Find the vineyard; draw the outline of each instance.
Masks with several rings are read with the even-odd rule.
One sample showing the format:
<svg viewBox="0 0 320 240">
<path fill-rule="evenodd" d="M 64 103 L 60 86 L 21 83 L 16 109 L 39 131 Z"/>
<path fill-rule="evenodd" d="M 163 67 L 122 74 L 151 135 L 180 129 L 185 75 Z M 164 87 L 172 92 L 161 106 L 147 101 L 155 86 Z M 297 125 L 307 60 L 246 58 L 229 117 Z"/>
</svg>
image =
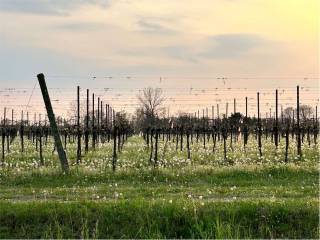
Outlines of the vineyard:
<svg viewBox="0 0 320 240">
<path fill-rule="evenodd" d="M 40 114 L 38 120 L 30 121 L 29 112 L 21 112 L 21 119 L 14 118 L 14 110 L 9 111 L 5 107 L 1 121 L 0 214 L 0 238 L 199 238 L 315 238 L 319 237 L 318 216 L 319 195 L 318 176 L 319 146 L 319 123 L 317 106 L 305 105 L 300 97 L 300 86 L 296 87 L 294 107 L 286 110 L 281 107 L 278 90 L 274 90 L 273 108 L 264 117 L 261 111 L 261 96 L 258 91 L 254 100 L 254 114 L 248 115 L 248 97 L 243 98 L 245 112 L 237 112 L 239 101 L 233 100 L 232 112 L 228 112 L 228 103 L 222 103 L 175 115 L 157 114 L 152 111 L 162 104 L 161 92 L 156 89 L 145 89 L 144 94 L 137 98 L 142 107 L 135 117 L 129 117 L 125 111 L 120 111 L 87 89 L 85 99 L 80 99 L 80 86 L 75 93 L 74 118 L 66 119 L 54 115 L 49 97 L 50 93 L 41 83 L 44 77 L 37 75 L 47 111 Z M 221 113 L 225 104 L 225 112 Z"/>
</svg>

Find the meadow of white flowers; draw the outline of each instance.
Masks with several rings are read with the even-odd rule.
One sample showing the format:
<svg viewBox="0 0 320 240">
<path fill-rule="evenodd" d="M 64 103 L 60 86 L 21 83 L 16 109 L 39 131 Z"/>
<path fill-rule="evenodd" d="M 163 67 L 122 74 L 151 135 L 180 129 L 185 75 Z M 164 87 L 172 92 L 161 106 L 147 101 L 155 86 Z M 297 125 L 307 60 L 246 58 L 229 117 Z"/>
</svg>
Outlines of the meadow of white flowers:
<svg viewBox="0 0 320 240">
<path fill-rule="evenodd" d="M 288 160 L 287 164 L 284 162 L 285 146 L 284 140 L 281 141 L 277 150 L 273 143 L 268 140 L 263 139 L 262 157 L 260 157 L 256 140 L 252 137 L 244 150 L 243 142 L 233 142 L 231 147 L 229 141 L 227 148 L 227 162 L 224 158 L 223 143 L 217 141 L 215 152 L 213 152 L 213 142 L 207 142 L 205 149 L 200 140 L 199 143 L 194 142 L 191 146 L 191 159 L 188 159 L 187 150 L 185 146 L 181 152 L 180 147 L 176 151 L 176 143 L 168 141 L 159 141 L 158 154 L 158 163 L 157 168 L 178 169 L 182 169 L 185 167 L 198 167 L 196 166 L 208 167 L 241 166 L 256 165 L 270 165 L 274 166 L 288 164 L 296 166 L 313 166 L 317 165 L 319 157 L 319 144 L 310 146 L 306 143 L 302 145 L 303 156 L 299 157 L 296 151 L 296 144 L 294 140 L 290 141 Z M 11 145 L 9 154 L 6 151 L 6 157 L 0 168 L 1 174 L 12 173 L 16 173 L 36 170 L 45 171 L 60 168 L 57 153 L 53 151 L 53 143 L 51 139 L 43 148 L 44 166 L 40 166 L 39 153 L 32 142 L 28 141 L 25 142 L 25 150 L 22 154 L 19 140 L 15 140 Z M 95 150 L 91 150 L 86 154 L 82 153 L 82 161 L 78 166 L 75 161 L 76 155 L 76 143 L 69 143 L 66 150 L 71 168 L 80 168 L 86 171 L 95 172 L 103 172 L 112 168 L 112 150 L 113 142 L 98 143 Z M 150 160 L 150 150 L 140 136 L 132 136 L 125 144 L 122 150 L 118 155 L 117 164 L 117 169 L 130 170 L 153 169 L 154 165 Z"/>
</svg>

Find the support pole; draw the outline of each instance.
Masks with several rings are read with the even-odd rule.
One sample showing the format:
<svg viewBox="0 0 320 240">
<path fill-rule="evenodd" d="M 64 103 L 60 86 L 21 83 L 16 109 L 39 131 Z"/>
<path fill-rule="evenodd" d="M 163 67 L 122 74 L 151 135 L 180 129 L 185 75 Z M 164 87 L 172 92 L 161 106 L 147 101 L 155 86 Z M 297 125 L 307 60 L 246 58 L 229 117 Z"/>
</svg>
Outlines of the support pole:
<svg viewBox="0 0 320 240">
<path fill-rule="evenodd" d="M 87 89 L 87 94 L 86 111 L 86 120 L 85 137 L 85 153 L 89 152 L 88 151 L 89 145 L 89 117 L 90 119 L 89 112 L 89 89 Z"/>
<path fill-rule="evenodd" d="M 44 76 L 41 72 L 40 74 L 37 75 L 38 80 L 41 90 L 44 101 L 46 107 L 47 113 L 54 138 L 56 148 L 58 152 L 59 157 L 62 169 L 64 172 L 68 172 L 69 168 L 68 162 L 65 151 L 64 151 L 56 122 L 55 117 L 51 103 Z"/>
<path fill-rule="evenodd" d="M 77 90 L 77 164 L 79 164 L 81 160 L 81 138 L 80 121 L 80 88 L 78 85 Z"/>
<path fill-rule="evenodd" d="M 299 95 L 299 86 L 297 86 L 297 113 L 296 111 L 297 117 L 297 152 L 300 157 L 301 157 L 302 153 L 301 148 L 301 142 L 300 125 L 300 112 Z"/>
<path fill-rule="evenodd" d="M 278 147 L 278 135 L 279 137 L 278 128 L 278 90 L 276 90 L 276 114 L 275 119 L 276 117 L 275 130 L 275 134 L 274 132 L 275 138 L 275 144 L 277 149 Z"/>
</svg>

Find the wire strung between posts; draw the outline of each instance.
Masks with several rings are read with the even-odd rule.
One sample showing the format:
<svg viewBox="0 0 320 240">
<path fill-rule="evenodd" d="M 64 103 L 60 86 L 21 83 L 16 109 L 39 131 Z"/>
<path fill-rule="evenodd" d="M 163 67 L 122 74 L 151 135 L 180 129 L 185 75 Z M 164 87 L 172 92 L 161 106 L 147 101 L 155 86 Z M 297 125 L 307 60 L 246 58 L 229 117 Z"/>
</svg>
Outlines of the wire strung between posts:
<svg viewBox="0 0 320 240">
<path fill-rule="evenodd" d="M 30 96 L 28 102 L 26 106 L 26 110 L 28 108 L 32 97 L 36 86 L 37 82 L 36 82 L 33 88 Z"/>
</svg>

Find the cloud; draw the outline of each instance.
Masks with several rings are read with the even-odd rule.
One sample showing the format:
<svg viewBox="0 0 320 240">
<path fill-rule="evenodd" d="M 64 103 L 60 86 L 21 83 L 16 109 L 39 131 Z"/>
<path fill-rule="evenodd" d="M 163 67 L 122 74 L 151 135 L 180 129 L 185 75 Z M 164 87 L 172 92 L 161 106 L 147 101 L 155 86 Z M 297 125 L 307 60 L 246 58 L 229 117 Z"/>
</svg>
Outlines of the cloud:
<svg viewBox="0 0 320 240">
<path fill-rule="evenodd" d="M 173 58 L 186 61 L 189 62 L 196 63 L 199 61 L 194 57 L 196 57 L 194 53 L 193 54 L 190 47 L 182 46 L 168 46 L 166 47 L 161 48 L 161 51 L 166 55 Z"/>
<path fill-rule="evenodd" d="M 208 44 L 206 50 L 199 55 L 209 58 L 232 58 L 241 57 L 246 54 L 247 54 L 252 50 L 265 44 L 267 41 L 261 37 L 257 35 L 251 34 L 224 34 L 212 36 L 207 39 Z"/>
<path fill-rule="evenodd" d="M 196 64 L 202 62 L 201 60 L 208 59 L 220 60 L 227 59 L 237 59 L 250 56 L 261 57 L 261 54 L 267 54 L 263 49 L 267 50 L 269 54 L 273 53 L 272 49 L 277 49 L 279 52 L 279 45 L 272 41 L 265 39 L 259 35 L 239 33 L 240 34 L 224 34 L 211 36 L 202 40 L 200 40 L 191 44 L 170 45 L 157 47 L 145 47 L 132 50 L 122 51 L 124 55 L 135 56 L 163 56 L 168 57 L 171 59 L 175 59 L 189 63 L 194 63 Z M 147 24 L 148 28 L 153 29 L 155 32 L 159 25 Z M 258 49 L 260 51 L 253 51 Z"/>
<path fill-rule="evenodd" d="M 59 53 L 49 49 L 41 48 L 24 47 L 20 46 L 14 46 L 5 42 L 1 42 L 0 47 L 1 56 L 0 57 L 0 65 L 2 66 L 0 72 L 2 79 L 5 79 L 10 84 L 16 80 L 23 85 L 27 84 L 32 79 L 40 72 L 48 73 L 49 75 L 66 74 L 79 74 L 83 73 L 86 69 L 91 67 L 89 60 L 76 57 L 63 53 Z M 58 82 L 57 85 L 62 83 Z"/>
<path fill-rule="evenodd" d="M 109 0 L 0 0 L 0 11 L 5 12 L 19 12 L 32 14 L 53 15 L 69 15 L 72 10 L 81 6 L 89 4 L 94 5 L 98 5 L 102 7 L 106 7 L 109 6 Z"/>
<path fill-rule="evenodd" d="M 147 19 L 141 19 L 137 21 L 137 23 L 139 27 L 141 32 L 145 33 L 160 34 L 174 34 L 177 32 L 169 28 L 165 27 L 161 24 L 151 21 L 153 20 Z"/>
<path fill-rule="evenodd" d="M 94 22 L 74 22 L 72 23 L 67 23 L 56 25 L 54 27 L 61 30 L 72 31 L 93 31 L 105 28 L 107 27 L 107 24 Z"/>
</svg>

